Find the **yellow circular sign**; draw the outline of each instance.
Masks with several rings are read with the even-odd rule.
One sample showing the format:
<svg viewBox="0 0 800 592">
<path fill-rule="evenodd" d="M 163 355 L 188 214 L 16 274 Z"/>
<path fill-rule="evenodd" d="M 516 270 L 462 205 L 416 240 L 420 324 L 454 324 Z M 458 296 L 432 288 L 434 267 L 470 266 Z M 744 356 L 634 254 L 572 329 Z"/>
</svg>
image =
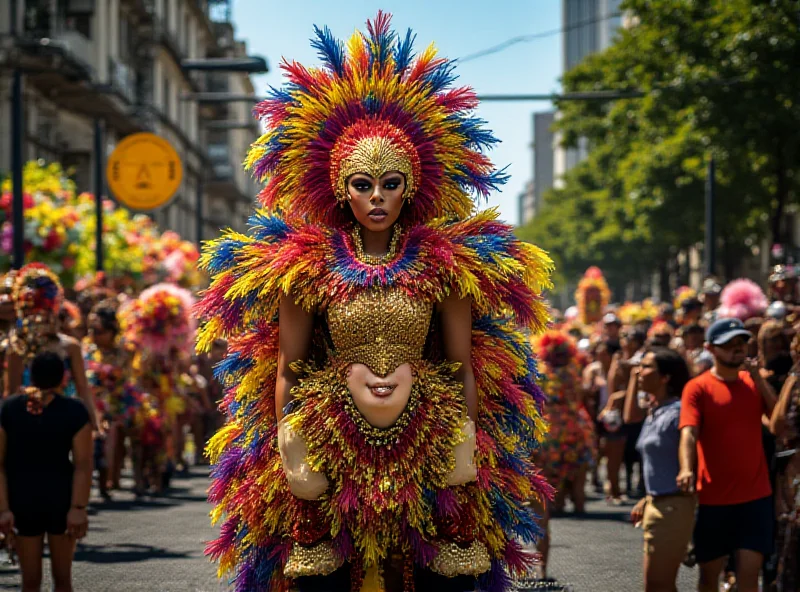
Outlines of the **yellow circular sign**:
<svg viewBox="0 0 800 592">
<path fill-rule="evenodd" d="M 157 208 L 167 203 L 173 196 L 180 186 L 183 172 L 181 161 L 177 153 L 165 139 L 150 133 L 136 133 L 126 137 L 117 145 L 108 162 L 107 169 L 108 184 L 116 199 L 131 209 L 145 211 Z"/>
</svg>

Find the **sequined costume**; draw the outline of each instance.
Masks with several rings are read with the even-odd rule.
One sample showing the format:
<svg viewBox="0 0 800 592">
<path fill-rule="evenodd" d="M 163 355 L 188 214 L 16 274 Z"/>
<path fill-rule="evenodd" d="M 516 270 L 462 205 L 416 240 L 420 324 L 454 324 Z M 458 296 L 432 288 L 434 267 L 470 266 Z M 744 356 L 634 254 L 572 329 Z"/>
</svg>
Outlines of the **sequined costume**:
<svg viewBox="0 0 800 592">
<path fill-rule="evenodd" d="M 588 466 L 594 459 L 594 431 L 593 422 L 578 396 L 581 385 L 581 370 L 575 359 L 575 346 L 567 335 L 557 331 L 551 331 L 540 337 L 537 350 L 543 376 L 542 387 L 547 398 L 545 417 L 549 425 L 549 431 L 535 457 L 536 463 L 553 487 L 560 490 L 576 477 L 581 468 Z M 560 349 L 564 357 L 556 361 Z"/>
<path fill-rule="evenodd" d="M 209 497 L 221 534 L 206 550 L 237 591 L 288 591 L 295 577 L 329 574 L 347 563 L 353 590 L 382 589 L 381 567 L 398 558 L 403 590 L 414 589 L 413 571 L 420 567 L 448 576 L 479 576 L 484 590 L 509 590 L 509 576 L 527 570 L 532 559 L 522 548 L 538 535 L 537 519 L 525 502 L 551 493 L 529 459 L 544 429 L 535 362 L 526 331 L 541 332 L 547 319 L 540 292 L 549 286 L 550 260 L 540 249 L 516 240 L 510 227 L 497 221 L 494 210 L 475 214 L 473 201 L 504 180 L 480 151 L 496 141 L 469 112 L 478 104 L 471 89 L 451 88 L 453 63 L 436 57 L 432 46 L 414 58 L 411 32 L 401 39 L 390 29 L 388 16 L 380 13 L 365 33 L 357 32 L 345 45 L 320 28 L 314 43 L 325 64 L 313 70 L 294 63 L 284 65 L 290 82 L 255 109 L 269 131 L 255 143 L 247 163 L 266 185 L 248 235 L 230 232 L 206 245 L 200 261 L 213 280 L 197 307 L 201 320 L 198 349 L 206 352 L 216 338 L 228 339 L 228 355 L 215 372 L 224 387 L 227 423 L 210 442 L 208 451 L 214 463 Z M 476 480 L 462 485 L 447 484 L 456 463 L 453 451 L 465 441 L 465 401 L 452 364 L 444 358 L 437 305 L 450 295 L 472 299 L 472 367 L 478 390 Z M 406 179 L 405 203 L 385 257 L 366 255 L 346 204 L 345 180 L 356 171 L 379 176 L 388 170 L 401 171 Z M 365 420 L 346 385 L 347 368 L 359 362 L 381 377 L 403 364 L 410 364 L 414 378 L 408 402 L 395 423 L 380 429 Z M 278 347 L 278 304 L 283 292 L 315 318 L 309 358 L 291 366 L 300 379 L 285 419 L 278 423 L 275 408 Z M 303 500 L 293 494 L 281 454 L 286 429 L 305 443 L 307 467 L 322 479 L 319 496 Z"/>
<path fill-rule="evenodd" d="M 109 351 L 103 351 L 88 339 L 83 342 L 84 359 L 88 383 L 95 392 L 95 399 L 99 416 L 104 416 L 128 429 L 133 428 L 138 408 L 141 404 L 141 393 L 134 380 L 132 365 L 133 353 L 118 345 Z"/>
</svg>

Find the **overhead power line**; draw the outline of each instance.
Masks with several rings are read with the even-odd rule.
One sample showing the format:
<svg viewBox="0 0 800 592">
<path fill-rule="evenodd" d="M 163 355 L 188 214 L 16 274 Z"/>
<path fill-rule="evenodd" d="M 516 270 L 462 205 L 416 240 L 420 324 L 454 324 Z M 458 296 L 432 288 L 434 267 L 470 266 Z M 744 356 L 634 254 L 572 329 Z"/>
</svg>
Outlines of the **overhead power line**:
<svg viewBox="0 0 800 592">
<path fill-rule="evenodd" d="M 525 43 L 560 34 L 589 25 L 594 24 L 617 17 L 622 16 L 622 12 L 616 12 L 574 23 L 571 25 L 538 33 L 518 36 L 513 37 L 499 44 L 477 52 L 470 54 L 458 59 L 459 63 L 467 62 L 496 53 L 500 52 L 514 45 L 521 43 Z"/>
</svg>

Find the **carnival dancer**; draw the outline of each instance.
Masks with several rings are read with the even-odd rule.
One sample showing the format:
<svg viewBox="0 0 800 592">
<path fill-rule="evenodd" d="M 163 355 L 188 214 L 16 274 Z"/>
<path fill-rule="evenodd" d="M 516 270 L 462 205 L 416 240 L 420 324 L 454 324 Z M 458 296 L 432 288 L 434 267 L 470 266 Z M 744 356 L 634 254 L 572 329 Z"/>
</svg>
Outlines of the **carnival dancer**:
<svg viewBox="0 0 800 592">
<path fill-rule="evenodd" d="M 588 327 L 600 321 L 603 317 L 610 300 L 611 292 L 601 270 L 596 265 L 587 269 L 576 290 L 575 297 L 579 313 L 579 320 L 584 326 Z"/>
<path fill-rule="evenodd" d="M 195 333 L 195 323 L 192 313 L 194 299 L 188 291 L 168 283 L 162 283 L 151 287 L 142 292 L 140 296 L 122 309 L 120 314 L 126 341 L 136 348 L 133 365 L 139 388 L 149 395 L 143 402 L 144 408 L 137 418 L 142 432 L 142 443 L 149 476 L 149 485 L 161 493 L 167 487 L 172 470 L 177 466 L 182 451 L 177 447 L 183 441 L 179 416 L 185 412 L 186 404 L 180 381 L 182 360 L 190 349 Z M 163 432 L 159 438 L 158 430 Z"/>
<path fill-rule="evenodd" d="M 88 334 L 83 344 L 85 362 L 89 383 L 94 392 L 99 415 L 108 423 L 109 428 L 105 437 L 106 444 L 95 464 L 100 474 L 99 481 L 101 494 L 106 498 L 108 489 L 119 489 L 122 466 L 124 464 L 126 439 L 130 438 L 135 487 L 135 492 L 141 492 L 143 486 L 139 437 L 134 429 L 137 410 L 141 403 L 141 394 L 136 384 L 133 369 L 134 350 L 123 343 L 117 311 L 117 300 L 106 300 L 95 305 L 88 317 Z"/>
<path fill-rule="evenodd" d="M 80 343 L 76 339 L 60 332 L 58 319 L 64 297 L 63 289 L 58 278 L 45 264 L 31 263 L 18 270 L 12 290 L 12 299 L 15 306 L 17 321 L 8 341 L 5 390 L 6 396 L 16 393 L 20 387 L 30 385 L 30 362 L 39 351 L 46 350 L 56 351 L 64 362 L 65 372 L 63 395 L 70 397 L 79 396 L 90 415 L 95 431 L 100 427 L 96 419 L 94 398 L 88 386 Z"/>
<path fill-rule="evenodd" d="M 540 370 L 544 377 L 543 388 L 547 397 L 546 418 L 550 426 L 547 435 L 535 457 L 536 463 L 556 491 L 553 507 L 556 512 L 563 512 L 567 494 L 573 501 L 575 513 L 580 514 L 585 511 L 585 479 L 594 457 L 594 432 L 593 421 L 584 407 L 582 399 L 581 370 L 576 361 L 576 347 L 571 338 L 561 331 L 548 331 L 537 340 L 536 353 L 541 365 Z M 538 547 L 543 559 L 543 571 L 545 576 L 549 551 L 549 524 L 550 506 L 542 508 L 544 536 Z"/>
<path fill-rule="evenodd" d="M 204 321 L 198 348 L 205 352 L 217 338 L 228 338 L 230 352 L 217 370 L 226 390 L 228 421 L 208 446 L 215 465 L 210 493 L 215 521 L 223 520 L 220 536 L 207 549 L 238 591 L 299 589 L 472 591 L 479 575 L 484 590 L 509 590 L 509 575 L 527 571 L 533 558 L 522 546 L 536 538 L 538 527 L 527 500 L 549 493 L 530 460 L 544 426 L 532 350 L 522 328 L 538 332 L 547 320 L 539 292 L 549 285 L 550 261 L 537 247 L 519 242 L 493 211 L 476 214 L 472 195 L 485 196 L 504 179 L 480 151 L 496 141 L 470 113 L 478 102 L 471 89 L 451 87 L 454 63 L 436 57 L 432 46 L 414 58 L 412 32 L 398 38 L 383 12 L 363 32 L 356 32 L 345 45 L 320 28 L 314 43 L 324 61 L 322 69 L 285 63 L 289 84 L 255 109 L 269 130 L 252 148 L 248 163 L 266 186 L 249 235 L 230 232 L 207 245 L 201 262 L 214 279 L 198 308 Z"/>
</svg>

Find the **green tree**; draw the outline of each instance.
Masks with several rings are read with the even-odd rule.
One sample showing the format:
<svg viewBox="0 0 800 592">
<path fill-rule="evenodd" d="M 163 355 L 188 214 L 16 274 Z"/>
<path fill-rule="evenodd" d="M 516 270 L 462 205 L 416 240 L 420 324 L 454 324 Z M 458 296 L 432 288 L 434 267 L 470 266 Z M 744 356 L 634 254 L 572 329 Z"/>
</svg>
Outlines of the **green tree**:
<svg viewBox="0 0 800 592">
<path fill-rule="evenodd" d="M 791 70 L 800 60 L 800 2 L 785 0 L 762 1 L 750 0 L 629 0 L 622 5 L 632 22 L 606 51 L 594 54 L 564 75 L 565 92 L 607 90 L 642 91 L 643 97 L 610 101 L 562 101 L 557 125 L 566 146 L 576 146 L 580 137 L 589 140 L 590 157 L 567 174 L 562 187 L 546 195 L 541 213 L 519 234 L 548 248 L 563 266 L 563 274 L 572 278 L 592 263 L 602 266 L 610 278 L 665 268 L 676 252 L 702 241 L 704 226 L 704 178 L 709 156 L 713 154 L 716 162 L 722 253 L 730 268 L 765 233 L 776 242 L 786 241 L 785 212 L 797 195 L 800 136 L 800 79 Z"/>
</svg>

